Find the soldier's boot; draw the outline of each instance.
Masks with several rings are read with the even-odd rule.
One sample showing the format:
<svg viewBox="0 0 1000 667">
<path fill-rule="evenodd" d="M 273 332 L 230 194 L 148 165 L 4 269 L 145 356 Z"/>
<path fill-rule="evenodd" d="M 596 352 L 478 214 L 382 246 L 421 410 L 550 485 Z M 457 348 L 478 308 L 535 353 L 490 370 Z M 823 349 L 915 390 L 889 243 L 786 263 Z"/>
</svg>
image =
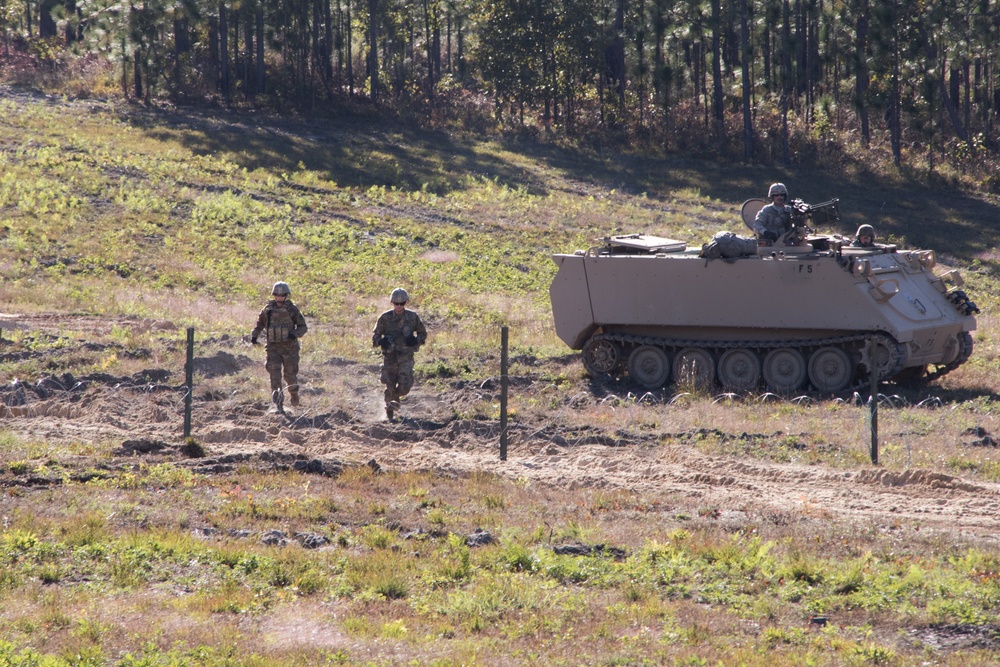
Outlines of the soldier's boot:
<svg viewBox="0 0 1000 667">
<path fill-rule="evenodd" d="M 278 388 L 273 390 L 271 396 L 272 402 L 274 405 L 273 411 L 278 412 L 283 412 L 283 393 L 282 389 Z"/>
<path fill-rule="evenodd" d="M 289 390 L 290 405 L 297 408 L 300 404 L 299 398 L 299 394 L 297 390 Z"/>
<path fill-rule="evenodd" d="M 384 396 L 387 418 L 391 421 L 396 413 L 400 408 L 400 404 L 394 388 L 388 384 L 384 392 Z"/>
</svg>

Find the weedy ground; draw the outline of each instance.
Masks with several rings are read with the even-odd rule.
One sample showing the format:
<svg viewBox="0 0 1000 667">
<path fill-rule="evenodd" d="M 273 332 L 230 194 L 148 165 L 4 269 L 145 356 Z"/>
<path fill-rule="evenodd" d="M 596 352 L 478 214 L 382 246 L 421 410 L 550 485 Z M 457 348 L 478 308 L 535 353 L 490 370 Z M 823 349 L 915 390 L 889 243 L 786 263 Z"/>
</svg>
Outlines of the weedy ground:
<svg viewBox="0 0 1000 667">
<path fill-rule="evenodd" d="M 635 450 L 685 448 L 729 460 L 804 464 L 836 472 L 868 467 L 866 409 L 851 398 L 774 401 L 765 396 L 721 397 L 677 388 L 645 395 L 621 379 L 595 384 L 552 331 L 547 289 L 555 270 L 550 254 L 588 247 L 608 233 L 643 231 L 701 244 L 722 228 L 739 231 L 738 204 L 780 179 L 808 202 L 841 197 L 841 234 L 872 221 L 887 240 L 936 249 L 944 262 L 963 269 L 970 293 L 983 310 L 972 360 L 926 391 L 889 388 L 880 416 L 883 468 L 941 471 L 986 484 L 1000 479 L 993 433 L 997 409 L 997 201 L 976 193 L 934 190 L 857 164 L 835 173 L 589 153 L 551 145 L 419 131 L 356 115 L 312 121 L 193 111 L 137 109 L 100 101 L 67 102 L 4 91 L 0 101 L 0 289 L 5 310 L 49 325 L 0 331 L 0 376 L 8 383 L 61 375 L 121 378 L 155 368 L 182 369 L 184 328 L 196 328 L 200 357 L 238 359 L 230 373 L 198 373 L 199 406 L 230 404 L 247 413 L 266 407 L 267 390 L 258 356 L 244 340 L 274 280 L 288 281 L 311 326 L 301 365 L 313 409 L 351 424 L 368 420 L 378 397 L 368 332 L 394 286 L 405 285 L 433 334 L 416 367 L 420 389 L 436 400 L 442 423 L 496 419 L 499 326 L 510 326 L 516 391 L 511 402 L 514 446 L 529 447 L 531 434 L 557 432 L 562 447 L 594 441 Z M 1000 549 L 990 540 L 792 508 L 778 514 L 754 506 L 720 507 L 649 490 L 579 485 L 553 486 L 476 471 L 462 474 L 348 465 L 329 475 L 276 470 L 249 460 L 218 474 L 200 472 L 187 461 L 122 456 L 95 423 L 82 423 L 72 434 L 9 419 L 0 431 L 0 665 L 641 664 L 693 665 L 994 664 L 1000 654 Z M 176 395 L 142 414 L 175 438 Z M 87 394 L 59 405 L 69 420 L 106 398 Z M 129 422 L 128 402 L 117 395 L 102 420 Z M 260 537 L 279 528 L 291 543 L 267 546 Z M 495 539 L 478 547 L 466 541 L 479 528 Z"/>
<path fill-rule="evenodd" d="M 376 473 L 363 465 L 331 478 L 243 469 L 221 477 L 193 474 L 184 467 L 163 462 L 42 489 L 10 489 L 0 550 L 3 565 L 0 661 L 10 665 L 589 664 L 918 664 L 995 664 L 998 557 L 994 549 L 944 543 L 940 536 L 898 533 L 891 528 L 706 508 L 694 514 L 679 512 L 671 500 L 618 490 L 536 488 L 483 473 L 459 480 L 427 472 Z M 279 526 L 292 546 L 266 546 L 256 537 Z M 312 551 L 296 544 L 292 535 L 322 537 L 324 546 Z M 467 535 L 486 530 L 496 542 L 470 548 Z M 586 551 L 559 552 L 565 544 L 590 545 Z"/>
</svg>

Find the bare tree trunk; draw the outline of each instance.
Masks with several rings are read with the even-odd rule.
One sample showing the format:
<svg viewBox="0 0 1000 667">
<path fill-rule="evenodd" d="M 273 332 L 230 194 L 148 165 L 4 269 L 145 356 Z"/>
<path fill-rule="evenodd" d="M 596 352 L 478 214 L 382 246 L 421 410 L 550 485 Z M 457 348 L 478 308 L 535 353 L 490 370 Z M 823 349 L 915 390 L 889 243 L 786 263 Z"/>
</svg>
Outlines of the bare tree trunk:
<svg viewBox="0 0 1000 667">
<path fill-rule="evenodd" d="M 965 126 L 964 128 L 958 112 L 955 107 L 952 96 L 949 92 L 944 75 L 944 61 L 942 57 L 942 64 L 941 75 L 938 79 L 943 104 L 947 112 L 957 136 L 963 141 L 969 141 L 969 135 Z M 898 69 L 898 64 L 894 68 L 894 78 Z"/>
<path fill-rule="evenodd" d="M 782 140 L 782 161 L 786 164 L 790 162 L 789 132 L 788 125 L 789 95 L 792 89 L 791 58 L 791 15 L 789 0 L 783 0 L 782 13 L 782 33 L 781 92 Z"/>
<path fill-rule="evenodd" d="M 266 94 L 265 84 L 264 35 L 264 9 L 261 3 L 256 6 L 255 18 L 256 38 L 256 94 Z"/>
<path fill-rule="evenodd" d="M 57 37 L 58 32 L 58 27 L 52 16 L 52 11 L 55 5 L 55 0 L 42 0 L 39 4 L 38 18 L 39 26 L 39 38 Z"/>
<path fill-rule="evenodd" d="M 463 17 L 461 14 L 457 17 L 457 52 L 459 77 L 463 82 L 465 79 L 466 71 L 464 53 L 464 41 L 465 35 Z"/>
<path fill-rule="evenodd" d="M 251 13 L 252 9 L 249 5 L 245 5 L 244 14 L 244 77 L 245 97 L 251 101 L 256 93 L 255 78 L 254 55 L 254 29 L 255 23 L 251 18 Z M 250 75 L 253 71 L 254 76 Z"/>
<path fill-rule="evenodd" d="M 433 103 L 435 87 L 435 79 L 433 53 L 432 50 L 433 45 L 430 10 L 428 0 L 423 0 L 424 24 L 424 34 L 426 46 L 427 68 L 427 77 L 428 97 Z"/>
<path fill-rule="evenodd" d="M 372 102 L 377 105 L 379 92 L 378 53 L 377 38 L 378 34 L 377 27 L 377 20 L 378 0 L 368 0 L 369 18 L 369 53 L 368 57 L 370 84 L 371 91 L 370 96 Z"/>
<path fill-rule="evenodd" d="M 974 145 L 971 124 L 971 93 L 970 70 L 970 62 L 967 58 L 963 58 L 964 89 L 965 94 L 964 105 L 964 123 L 967 133 L 967 141 L 970 152 L 974 150 Z"/>
<path fill-rule="evenodd" d="M 750 72 L 750 65 L 752 56 L 750 40 L 749 13 L 748 0 L 741 0 L 740 6 L 741 14 L 742 76 L 742 85 L 744 132 L 744 157 L 748 160 L 754 160 L 754 145 L 751 94 L 752 86 Z"/>
<path fill-rule="evenodd" d="M 932 133 L 932 137 L 927 143 L 927 159 L 928 171 L 927 175 L 928 179 L 928 184 L 932 183 L 935 168 L 934 155 L 934 151 L 933 130 Z M 929 121 L 932 126 L 936 123 L 935 122 L 933 115 Z"/>
<path fill-rule="evenodd" d="M 323 0 L 323 4 L 324 24 L 325 28 L 324 33 L 324 46 L 322 50 L 324 62 L 323 64 L 324 78 L 329 83 L 333 78 L 332 56 L 333 54 L 333 31 L 332 14 L 330 0 Z"/>
<path fill-rule="evenodd" d="M 801 98 L 806 93 L 806 85 L 805 78 L 808 72 L 807 63 L 807 49 L 805 9 L 805 0 L 795 0 L 795 20 L 796 28 L 795 33 L 796 37 L 795 46 L 796 55 L 795 82 L 795 86 L 794 90 L 797 98 Z"/>
<path fill-rule="evenodd" d="M 65 0 L 64 6 L 66 19 L 65 28 L 65 44 L 71 44 L 78 41 L 82 38 L 81 26 L 79 21 L 81 13 L 77 5 L 76 0 Z"/>
<path fill-rule="evenodd" d="M 349 97 L 353 98 L 354 94 L 354 86 L 353 53 L 352 45 L 353 39 L 353 29 L 351 21 L 351 5 L 350 0 L 347 1 L 346 8 L 346 19 L 345 23 L 347 27 L 346 49 L 347 53 L 347 69 L 348 89 Z"/>
<path fill-rule="evenodd" d="M 181 93 L 182 79 L 182 56 L 189 48 L 187 25 L 187 20 L 182 18 L 174 19 L 174 84 L 175 94 Z"/>
<path fill-rule="evenodd" d="M 238 85 L 241 81 L 245 84 L 245 79 L 243 75 L 243 68 L 241 67 L 240 48 L 240 22 L 239 10 L 234 10 L 232 17 L 232 42 L 233 50 L 232 54 L 233 58 L 233 75 Z"/>
<path fill-rule="evenodd" d="M 128 59 L 127 55 L 123 55 L 121 83 L 123 96 L 127 99 L 129 98 L 128 75 Z M 125 41 L 123 36 L 122 41 L 123 54 L 124 54 Z"/>
<path fill-rule="evenodd" d="M 220 89 L 226 102 L 229 102 L 231 87 L 229 65 L 228 42 L 228 21 L 227 12 L 224 3 L 219 2 L 219 42 L 220 64 Z"/>
<path fill-rule="evenodd" d="M 868 34 L 868 0 L 860 0 L 857 16 L 855 50 L 855 103 L 860 121 L 860 129 L 862 145 L 866 148 L 870 145 L 870 130 L 867 95 L 870 77 L 866 58 Z"/>
<path fill-rule="evenodd" d="M 321 80 L 325 80 L 325 68 L 323 63 L 324 57 L 324 48 L 323 41 L 320 36 L 320 28 L 322 21 L 322 0 L 312 0 L 311 4 L 312 8 L 312 17 L 311 34 L 312 40 L 310 76 L 310 97 L 316 99 L 315 78 L 318 76 Z"/>
<path fill-rule="evenodd" d="M 708 78 L 706 61 L 705 60 L 708 54 L 702 39 L 696 45 L 700 57 L 701 67 L 701 78 L 699 84 L 699 88 L 701 92 L 701 97 L 704 101 L 703 107 L 703 124 L 707 129 L 710 124 L 710 111 L 712 107 L 710 103 L 707 82 Z"/>
<path fill-rule="evenodd" d="M 625 0 L 618 0 L 616 4 L 615 32 L 614 49 L 614 58 L 615 74 L 617 82 L 617 89 L 619 108 L 624 110 L 625 104 L 626 66 L 625 45 Z"/>
<path fill-rule="evenodd" d="M 771 52 L 771 31 L 769 25 L 765 22 L 763 29 L 761 38 L 762 40 L 763 72 L 766 90 L 769 92 L 773 91 Z"/>
<path fill-rule="evenodd" d="M 894 164 L 897 168 L 901 166 L 901 126 L 900 111 L 901 97 L 900 93 L 899 50 L 898 40 L 893 45 L 894 51 L 892 65 L 889 117 L 890 141 Z"/>
<path fill-rule="evenodd" d="M 720 136 L 724 129 L 723 87 L 722 82 L 721 61 L 722 57 L 720 36 L 722 28 L 721 19 L 720 0 L 711 0 L 712 36 L 712 54 L 713 62 L 712 66 L 713 82 L 713 117 L 716 123 Z"/>
<path fill-rule="evenodd" d="M 807 25 L 807 98 L 810 111 L 816 103 L 816 91 L 821 81 L 822 70 L 820 58 L 818 21 L 818 9 L 817 0 L 808 0 L 806 17 Z"/>
<path fill-rule="evenodd" d="M 545 86 L 543 96 L 543 125 L 546 129 L 550 128 L 552 120 L 552 92 L 553 88 L 550 86 Z M 548 35 L 542 30 L 541 40 L 542 64 L 542 82 L 548 82 L 550 66 L 549 54 Z M 545 20 L 542 0 L 534 1 L 535 21 L 540 25 L 544 25 Z"/>
<path fill-rule="evenodd" d="M 995 98 L 994 93 L 999 92 L 992 83 L 993 79 L 993 72 L 992 61 L 988 53 L 984 58 L 984 71 L 983 75 L 984 83 L 984 89 L 983 93 L 984 101 L 983 107 L 984 127 L 984 131 L 987 136 L 992 136 L 996 109 L 1000 106 Z"/>
<path fill-rule="evenodd" d="M 141 60 L 141 53 L 139 49 L 134 49 L 133 54 L 133 68 L 134 90 L 134 94 L 137 101 L 143 98 L 143 82 Z"/>
<path fill-rule="evenodd" d="M 440 81 L 442 74 L 442 58 L 440 17 L 436 10 L 433 31 L 433 53 L 434 71 L 436 80 Z"/>
</svg>

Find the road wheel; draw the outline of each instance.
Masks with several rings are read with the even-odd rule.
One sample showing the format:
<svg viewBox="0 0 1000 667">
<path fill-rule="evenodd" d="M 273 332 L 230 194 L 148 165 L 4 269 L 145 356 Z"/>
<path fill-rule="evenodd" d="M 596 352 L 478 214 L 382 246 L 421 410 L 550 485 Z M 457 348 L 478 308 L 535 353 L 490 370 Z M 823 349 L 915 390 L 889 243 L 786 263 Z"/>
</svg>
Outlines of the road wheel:
<svg viewBox="0 0 1000 667">
<path fill-rule="evenodd" d="M 761 364 L 757 355 L 749 349 L 740 348 L 727 350 L 721 357 L 718 364 L 718 373 L 720 382 L 724 388 L 730 391 L 747 391 L 753 389 L 759 382 L 761 375 Z"/>
<path fill-rule="evenodd" d="M 802 354 L 793 348 L 778 348 L 768 353 L 763 362 L 762 373 L 766 384 L 771 391 L 782 393 L 796 390 L 801 387 L 805 380 L 807 374 L 805 361 Z"/>
<path fill-rule="evenodd" d="M 834 393 L 846 388 L 854 374 L 854 367 L 849 356 L 843 350 L 833 347 L 822 347 L 811 355 L 808 367 L 808 375 L 810 382 L 815 389 L 821 392 Z"/>
<path fill-rule="evenodd" d="M 636 383 L 647 389 L 657 389 L 664 385 L 669 376 L 670 366 L 667 356 L 663 349 L 650 345 L 644 345 L 635 349 L 630 355 L 628 361 L 629 374 Z"/>
<path fill-rule="evenodd" d="M 621 357 L 620 349 L 614 341 L 598 338 L 591 338 L 585 345 L 582 351 L 583 364 L 588 372 L 593 376 L 603 376 L 608 375 L 614 371 L 620 363 Z"/>
<path fill-rule="evenodd" d="M 710 352 L 700 348 L 684 348 L 676 355 L 673 368 L 673 376 L 676 383 L 680 385 L 685 385 L 695 389 L 710 389 L 714 383 L 715 377 L 715 362 Z"/>
</svg>

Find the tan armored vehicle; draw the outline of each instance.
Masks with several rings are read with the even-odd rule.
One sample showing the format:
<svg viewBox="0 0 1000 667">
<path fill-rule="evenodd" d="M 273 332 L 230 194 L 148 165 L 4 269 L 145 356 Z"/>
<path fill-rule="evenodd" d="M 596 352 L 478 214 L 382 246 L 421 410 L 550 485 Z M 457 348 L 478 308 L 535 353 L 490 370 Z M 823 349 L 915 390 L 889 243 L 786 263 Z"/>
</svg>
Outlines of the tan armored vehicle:
<svg viewBox="0 0 1000 667">
<path fill-rule="evenodd" d="M 963 364 L 972 354 L 977 308 L 962 289 L 963 280 L 957 271 L 935 273 L 936 257 L 933 250 L 900 250 L 890 244 L 860 249 L 841 236 L 814 234 L 807 224 L 822 215 L 836 215 L 836 201 L 813 207 L 794 201 L 793 229 L 773 243 L 749 239 L 750 250 L 724 258 L 703 248 L 689 250 L 684 242 L 640 234 L 608 237 L 592 249 L 553 256 L 559 270 L 549 290 L 557 334 L 572 349 L 581 350 L 585 368 L 594 376 L 618 375 L 625 370 L 637 384 L 652 390 L 674 381 L 742 393 L 763 388 L 780 393 L 807 390 L 833 394 L 870 380 L 873 359 L 878 378 L 912 382 L 933 380 Z M 764 200 L 748 200 L 741 215 L 749 227 Z"/>
</svg>

